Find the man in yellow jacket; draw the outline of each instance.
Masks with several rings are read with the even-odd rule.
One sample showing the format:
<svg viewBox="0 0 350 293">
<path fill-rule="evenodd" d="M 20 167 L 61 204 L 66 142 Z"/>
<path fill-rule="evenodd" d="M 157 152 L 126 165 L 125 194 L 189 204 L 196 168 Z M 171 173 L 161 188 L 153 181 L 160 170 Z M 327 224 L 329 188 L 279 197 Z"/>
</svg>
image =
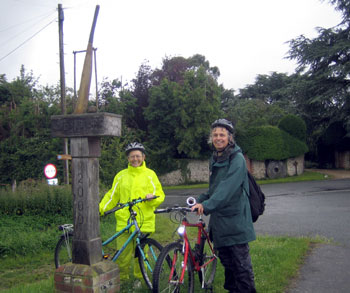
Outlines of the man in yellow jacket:
<svg viewBox="0 0 350 293">
<path fill-rule="evenodd" d="M 158 198 L 138 204 L 140 210 L 137 214 L 137 220 L 143 233 L 151 233 L 155 232 L 155 217 L 154 210 L 164 201 L 165 195 L 156 173 L 152 170 L 146 167 L 145 158 L 145 148 L 141 143 L 135 142 L 129 144 L 125 149 L 128 159 L 128 168 L 121 171 L 115 176 L 112 187 L 104 196 L 99 205 L 99 209 L 101 216 L 105 212 L 115 207 L 117 203 L 125 203 L 134 199 L 143 198 L 150 198 L 158 195 Z M 120 271 L 120 277 L 121 281 L 129 279 L 129 270 L 136 247 L 136 243 L 134 240 L 133 245 L 129 244 L 120 256 L 117 261 Z M 125 227 L 130 216 L 128 209 L 124 208 L 115 212 L 116 222 L 116 230 L 119 231 Z M 117 247 L 121 247 L 126 241 L 132 232 L 130 230 L 129 233 L 124 233 L 117 238 Z M 142 279 L 142 275 L 136 258 L 134 258 L 134 277 L 137 279 Z"/>
</svg>

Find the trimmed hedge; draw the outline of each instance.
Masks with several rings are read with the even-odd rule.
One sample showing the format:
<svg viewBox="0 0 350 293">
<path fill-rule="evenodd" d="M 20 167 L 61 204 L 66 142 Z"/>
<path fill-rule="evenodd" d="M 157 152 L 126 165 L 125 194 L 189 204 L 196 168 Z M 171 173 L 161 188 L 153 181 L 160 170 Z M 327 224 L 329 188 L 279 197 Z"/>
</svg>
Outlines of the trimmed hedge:
<svg viewBox="0 0 350 293">
<path fill-rule="evenodd" d="M 307 145 L 303 142 L 277 127 L 271 126 L 262 126 L 260 127 L 254 127 L 249 129 L 244 133 L 239 133 L 237 136 L 237 142 L 245 154 L 247 154 L 249 158 L 260 161 L 269 160 L 282 160 L 302 155 L 308 151 Z"/>
<path fill-rule="evenodd" d="M 0 213 L 7 215 L 56 215 L 69 216 L 73 214 L 73 204 L 71 186 L 67 185 L 59 186 L 50 186 L 46 184 L 38 184 L 38 185 L 29 187 L 17 188 L 16 192 L 12 192 L 10 189 L 0 190 Z"/>
<path fill-rule="evenodd" d="M 279 128 L 284 131 L 288 133 L 294 137 L 302 141 L 306 141 L 306 123 L 299 117 L 295 115 L 290 114 L 285 116 L 280 120 L 280 121 L 278 125 Z"/>
</svg>

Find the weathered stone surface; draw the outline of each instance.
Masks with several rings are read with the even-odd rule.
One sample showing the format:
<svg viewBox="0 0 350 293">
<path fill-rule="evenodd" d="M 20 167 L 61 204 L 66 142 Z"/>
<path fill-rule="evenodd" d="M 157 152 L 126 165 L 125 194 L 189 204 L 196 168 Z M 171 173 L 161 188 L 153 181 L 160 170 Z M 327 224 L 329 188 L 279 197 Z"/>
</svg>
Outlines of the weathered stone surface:
<svg viewBox="0 0 350 293">
<path fill-rule="evenodd" d="M 297 157 L 288 159 L 286 165 L 287 163 L 287 172 L 288 176 L 294 176 L 303 174 L 304 170 L 304 155 Z"/>
<path fill-rule="evenodd" d="M 53 137 L 63 137 L 67 138 L 74 137 L 91 137 L 114 136 L 121 136 L 121 118 L 122 116 L 114 114 L 102 112 L 103 113 L 90 113 L 71 115 L 55 115 L 51 116 L 51 133 Z"/>
<path fill-rule="evenodd" d="M 119 268 L 115 263 L 107 260 L 104 260 L 91 266 L 80 264 L 69 263 L 57 269 L 54 276 L 55 288 L 55 292 L 119 292 L 120 290 Z"/>
<path fill-rule="evenodd" d="M 99 187 L 98 183 L 99 179 L 99 163 L 98 158 L 84 157 L 90 154 L 90 142 L 93 141 L 92 146 L 96 145 L 96 139 L 80 138 L 73 138 L 71 141 L 72 165 L 72 187 L 74 204 L 73 205 L 74 232 L 73 243 L 73 262 L 76 263 L 91 265 L 100 261 L 102 257 L 101 253 L 102 249 L 100 236 L 99 213 Z"/>
<path fill-rule="evenodd" d="M 87 114 L 51 116 L 51 124 L 52 136 L 70 138 L 70 142 L 72 162 L 72 179 L 74 232 L 73 241 L 73 264 L 93 265 L 101 261 L 102 257 L 102 244 L 100 236 L 99 211 L 99 158 L 101 154 L 100 138 L 103 136 L 117 136 L 121 135 L 121 116 L 108 113 L 85 113 Z"/>
</svg>

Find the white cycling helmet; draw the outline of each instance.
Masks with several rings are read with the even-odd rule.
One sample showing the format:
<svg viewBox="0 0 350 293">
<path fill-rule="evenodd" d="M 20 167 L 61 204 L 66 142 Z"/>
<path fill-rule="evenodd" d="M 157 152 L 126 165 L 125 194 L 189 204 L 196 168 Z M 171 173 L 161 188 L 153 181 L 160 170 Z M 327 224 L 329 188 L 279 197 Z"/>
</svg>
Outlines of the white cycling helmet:
<svg viewBox="0 0 350 293">
<path fill-rule="evenodd" d="M 234 132 L 234 128 L 233 123 L 226 119 L 218 119 L 214 121 L 211 126 L 212 129 L 219 126 L 219 127 L 223 127 L 226 128 L 232 135 Z"/>
<path fill-rule="evenodd" d="M 125 151 L 127 155 L 132 151 L 134 150 L 138 150 L 145 154 L 145 150 L 144 146 L 140 143 L 136 142 L 131 142 L 133 143 L 129 143 L 126 148 Z"/>
</svg>

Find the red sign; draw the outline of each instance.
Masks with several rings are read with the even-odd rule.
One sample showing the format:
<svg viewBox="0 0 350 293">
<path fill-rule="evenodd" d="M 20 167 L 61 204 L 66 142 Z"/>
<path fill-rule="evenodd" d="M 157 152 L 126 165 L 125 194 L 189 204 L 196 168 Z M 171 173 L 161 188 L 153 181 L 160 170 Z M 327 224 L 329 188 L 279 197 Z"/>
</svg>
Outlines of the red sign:
<svg viewBox="0 0 350 293">
<path fill-rule="evenodd" d="M 50 179 L 55 178 L 57 174 L 57 170 L 55 166 L 56 165 L 51 164 L 47 164 L 44 168 L 44 174 L 46 177 L 46 178 Z"/>
</svg>

